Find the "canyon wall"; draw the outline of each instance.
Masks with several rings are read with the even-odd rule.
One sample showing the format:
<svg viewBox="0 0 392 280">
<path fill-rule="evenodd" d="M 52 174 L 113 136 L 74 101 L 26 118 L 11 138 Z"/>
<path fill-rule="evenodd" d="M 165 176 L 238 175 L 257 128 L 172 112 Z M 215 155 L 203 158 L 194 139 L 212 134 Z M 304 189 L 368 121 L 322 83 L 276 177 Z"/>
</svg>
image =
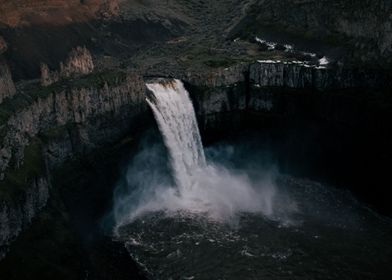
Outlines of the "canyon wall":
<svg viewBox="0 0 392 280">
<path fill-rule="evenodd" d="M 74 79 L 55 82 L 45 88 L 36 83 L 27 84 L 23 89 L 24 94 L 18 94 L 0 104 L 1 141 L 0 160 L 0 195 L 1 199 L 0 216 L 0 251 L 5 254 L 7 247 L 31 221 L 32 217 L 46 204 L 51 192 L 51 172 L 70 160 L 78 158 L 132 135 L 139 128 L 146 125 L 144 116 L 151 116 L 145 102 L 145 87 L 143 79 L 138 75 L 121 71 L 109 71 L 100 73 L 92 73 Z M 294 118 L 304 113 L 309 118 L 321 119 L 335 123 L 343 124 L 348 127 L 363 123 L 374 112 L 368 110 L 371 106 L 363 106 L 362 92 L 379 90 L 377 86 L 390 87 L 390 79 L 380 74 L 363 70 L 349 70 L 342 68 L 326 68 L 286 62 L 260 61 L 253 63 L 240 63 L 230 67 L 211 70 L 202 73 L 184 72 L 178 77 L 184 81 L 193 99 L 201 130 L 205 134 L 211 135 L 226 131 L 239 131 L 251 123 L 261 123 L 267 118 Z M 347 93 L 352 94 L 348 102 L 344 102 Z"/>
<path fill-rule="evenodd" d="M 55 83 L 47 87 L 32 84 L 27 94 L 19 94 L 0 105 L 1 119 L 1 136 L 0 165 L 1 169 L 0 194 L 0 255 L 4 256 L 8 244 L 17 237 L 21 230 L 27 226 L 38 211 L 45 206 L 47 200 L 50 196 L 51 188 L 50 176 L 51 171 L 61 167 L 64 162 L 80 157 L 130 136 L 143 125 L 140 119 L 147 108 L 145 103 L 144 94 L 145 89 L 143 80 L 135 74 L 122 72 L 112 72 L 108 73 L 94 73 L 72 81 Z"/>
<path fill-rule="evenodd" d="M 279 108 L 279 114 L 287 114 L 279 105 L 286 101 L 279 100 L 283 95 L 292 92 L 290 101 L 294 107 L 297 102 L 302 102 L 303 98 L 294 98 L 299 95 L 305 95 L 309 102 L 315 98 L 319 98 L 336 96 L 335 92 L 342 92 L 341 96 L 344 97 L 345 93 L 354 92 L 354 100 L 356 90 L 358 99 L 362 98 L 362 91 L 377 91 L 381 88 L 391 88 L 390 76 L 384 72 L 371 71 L 364 69 L 349 69 L 338 67 L 328 68 L 312 66 L 298 63 L 286 62 L 260 61 L 249 64 L 241 64 L 218 70 L 213 73 L 207 73 L 195 75 L 189 74 L 182 77 L 190 89 L 199 117 L 199 123 L 203 129 L 223 129 L 229 121 L 224 116 L 231 113 L 249 111 L 274 112 Z M 363 119 L 360 115 L 354 116 L 350 116 L 350 122 L 354 122 L 356 118 Z M 343 108 L 337 102 L 335 113 Z M 297 103 L 299 113 L 303 104 Z"/>
<path fill-rule="evenodd" d="M 246 33 L 250 32 L 262 36 L 264 31 L 286 32 L 305 39 L 316 39 L 333 45 L 346 46 L 354 61 L 379 66 L 391 65 L 392 61 L 392 0 L 364 0 L 356 1 L 334 0 L 312 0 L 300 1 L 284 0 L 280 1 L 262 0 L 257 0 L 253 6 L 248 10 L 248 14 L 238 28 Z"/>
<path fill-rule="evenodd" d="M 389 180 L 389 163 L 392 159 L 392 150 L 390 144 L 392 140 L 392 127 L 389 121 L 392 117 L 391 88 L 391 74 L 366 69 L 324 68 L 281 62 L 257 62 L 249 65 L 243 69 L 242 76 L 238 75 L 236 67 L 230 67 L 211 76 L 216 78 L 210 82 L 213 86 L 207 86 L 202 80 L 190 79 L 185 83 L 193 101 L 204 143 L 209 143 L 242 134 L 251 131 L 259 133 L 266 143 L 280 171 L 301 176 L 313 176 L 317 180 L 326 180 L 332 184 L 350 189 L 359 197 L 383 213 L 391 215 L 392 209 L 388 200 L 388 190 L 384 183 Z"/>
</svg>

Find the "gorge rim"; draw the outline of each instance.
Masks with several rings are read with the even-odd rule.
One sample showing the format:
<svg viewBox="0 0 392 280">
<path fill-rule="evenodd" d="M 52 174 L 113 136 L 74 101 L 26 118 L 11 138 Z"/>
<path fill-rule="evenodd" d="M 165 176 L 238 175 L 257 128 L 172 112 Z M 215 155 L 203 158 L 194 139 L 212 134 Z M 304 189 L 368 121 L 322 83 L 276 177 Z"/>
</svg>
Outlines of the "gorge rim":
<svg viewBox="0 0 392 280">
<path fill-rule="evenodd" d="M 392 60 L 391 1 L 339 1 L 277 1 L 245 0 L 190 1 L 170 0 L 18 1 L 0 0 L 0 279 L 390 279 L 392 254 L 392 210 L 389 197 L 392 129 L 391 76 Z"/>
</svg>

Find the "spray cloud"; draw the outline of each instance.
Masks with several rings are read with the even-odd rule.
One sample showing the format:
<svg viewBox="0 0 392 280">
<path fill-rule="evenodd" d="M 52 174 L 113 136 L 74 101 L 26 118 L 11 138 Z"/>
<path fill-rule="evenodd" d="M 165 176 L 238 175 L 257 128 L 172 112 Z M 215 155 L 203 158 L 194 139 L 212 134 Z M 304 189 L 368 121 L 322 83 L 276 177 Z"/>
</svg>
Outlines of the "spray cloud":
<svg viewBox="0 0 392 280">
<path fill-rule="evenodd" d="M 211 219 L 218 221 L 231 221 L 239 214 L 244 212 L 261 214 L 273 218 L 275 213 L 274 205 L 277 195 L 277 191 L 274 182 L 274 172 L 260 172 L 264 174 L 256 180 L 252 179 L 245 170 L 236 170 L 225 165 L 221 159 L 227 157 L 233 147 L 221 150 L 209 149 L 206 158 L 202 144 L 193 106 L 188 93 L 180 80 L 162 81 L 146 85 L 152 93 L 147 99 L 156 119 L 168 153 L 169 163 L 167 164 L 164 147 L 156 142 L 145 141 L 139 154 L 134 158 L 129 167 L 125 186 L 117 188 L 115 195 L 115 207 L 114 212 L 117 224 L 119 226 L 129 223 L 146 213 L 155 212 L 164 212 L 169 215 L 181 212 L 202 214 Z"/>
</svg>

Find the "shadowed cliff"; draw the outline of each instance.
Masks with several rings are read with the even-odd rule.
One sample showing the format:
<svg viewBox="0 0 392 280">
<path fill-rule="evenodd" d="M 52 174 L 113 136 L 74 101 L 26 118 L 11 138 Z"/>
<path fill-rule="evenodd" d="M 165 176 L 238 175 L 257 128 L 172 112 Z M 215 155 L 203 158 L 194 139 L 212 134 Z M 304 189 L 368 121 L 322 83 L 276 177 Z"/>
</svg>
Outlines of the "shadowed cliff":
<svg viewBox="0 0 392 280">
<path fill-rule="evenodd" d="M 5 258 L 0 270 L 13 279 L 25 278 L 30 270 L 39 275 L 33 256 L 42 243 L 44 250 L 40 253 L 46 261 L 54 254 L 53 262 L 40 262 L 43 268 L 50 268 L 46 278 L 76 279 L 86 275 L 85 268 L 99 275 L 100 263 L 113 265 L 104 255 L 122 251 L 105 239 L 91 245 L 89 238 L 101 238 L 101 232 L 91 237 L 99 228 L 98 221 L 110 205 L 112 187 L 121 168 L 122 152 L 131 154 L 142 130 L 155 126 L 145 100 L 145 80 L 156 77 L 177 78 L 183 80 L 193 99 L 204 143 L 208 143 L 249 130 L 257 131 L 270 141 L 283 171 L 326 180 L 351 190 L 384 213 L 391 215 L 386 186 L 382 182 L 388 178 L 388 167 L 391 160 L 391 78 L 391 1 L 316 1 L 162 0 L 7 1 L 0 1 L 0 259 Z M 26 273 L 17 272 L 21 257 L 28 263 Z M 31 247 L 24 257 L 25 245 L 38 238 L 39 245 Z M 65 266 L 71 271 L 62 271 L 57 267 L 63 259 L 71 259 Z M 69 245 L 70 249 L 57 256 L 56 248 L 64 249 Z M 293 50 L 285 46 L 286 42 L 293 45 Z M 276 42 L 271 49 L 267 41 Z M 88 262 L 78 262 L 88 257 Z M 105 249 L 100 252 L 100 243 Z"/>
</svg>

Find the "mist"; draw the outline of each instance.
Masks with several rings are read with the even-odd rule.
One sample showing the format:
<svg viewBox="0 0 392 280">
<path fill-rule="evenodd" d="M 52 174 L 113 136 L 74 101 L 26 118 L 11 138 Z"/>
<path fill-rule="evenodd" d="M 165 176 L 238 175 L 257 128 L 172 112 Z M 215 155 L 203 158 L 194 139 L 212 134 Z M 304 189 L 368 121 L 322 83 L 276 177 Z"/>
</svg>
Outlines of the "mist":
<svg viewBox="0 0 392 280">
<path fill-rule="evenodd" d="M 215 147 L 211 147 L 205 151 L 202 143 L 194 109 L 188 93 L 183 84 L 180 80 L 160 80 L 146 84 L 151 93 L 147 96 L 147 101 L 155 117 L 161 136 L 161 140 L 143 139 L 139 152 L 130 163 L 127 172 L 125 182 L 115 190 L 114 214 L 117 227 L 132 222 L 139 217 L 151 212 L 162 212 L 169 216 L 180 213 L 200 214 L 212 220 L 222 222 L 235 223 L 240 213 L 255 213 L 263 215 L 271 219 L 276 219 L 281 216 L 282 211 L 295 210 L 295 203 L 279 203 L 279 216 L 275 207 L 278 197 L 278 189 L 275 181 L 278 171 L 272 166 L 265 165 L 263 168 L 258 162 L 263 162 L 263 157 L 252 160 L 249 155 L 253 154 L 254 150 L 238 152 L 236 145 L 219 145 Z M 241 168 L 239 164 L 234 164 L 236 158 L 244 159 L 245 165 Z"/>
<path fill-rule="evenodd" d="M 151 212 L 160 212 L 170 216 L 184 213 L 201 215 L 216 222 L 235 224 L 242 213 L 250 213 L 262 215 L 269 219 L 289 223 L 290 215 L 298 210 L 295 202 L 286 195 L 284 191 L 278 187 L 276 180 L 279 176 L 279 172 L 273 163 L 268 163 L 268 155 L 263 159 L 263 155 L 247 149 L 246 145 L 221 143 L 212 146 L 205 149 L 207 162 L 205 166 L 194 169 L 191 175 L 193 185 L 179 192 L 172 174 L 168 152 L 161 139 L 156 131 L 149 131 L 142 139 L 138 153 L 130 160 L 124 179 L 117 186 L 114 193 L 114 208 L 113 212 L 117 228 L 127 224 Z"/>
</svg>

